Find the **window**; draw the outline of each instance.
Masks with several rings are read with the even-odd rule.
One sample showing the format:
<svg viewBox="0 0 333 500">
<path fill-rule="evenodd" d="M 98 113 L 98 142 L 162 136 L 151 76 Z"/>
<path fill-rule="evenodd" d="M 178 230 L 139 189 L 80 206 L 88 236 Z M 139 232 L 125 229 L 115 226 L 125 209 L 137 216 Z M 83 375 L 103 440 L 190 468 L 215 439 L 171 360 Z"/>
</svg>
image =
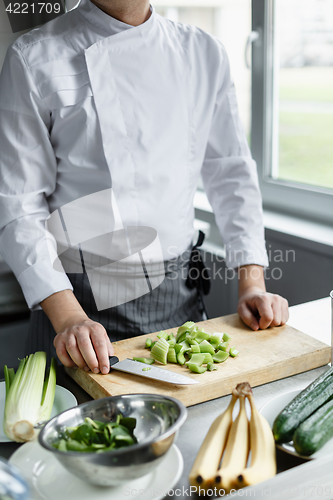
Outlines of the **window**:
<svg viewBox="0 0 333 500">
<path fill-rule="evenodd" d="M 232 77 L 235 84 L 239 109 L 248 137 L 250 136 L 251 116 L 251 73 L 245 62 L 244 53 L 247 37 L 251 29 L 251 0 L 156 0 L 152 2 L 157 13 L 166 17 L 174 21 L 194 25 L 210 33 L 219 38 L 226 48 L 229 57 Z"/>
<path fill-rule="evenodd" d="M 252 60 L 252 152 L 257 162 L 264 202 L 264 206 L 332 223 L 333 204 L 333 2 L 329 0 L 252 0 L 252 30 L 259 34 L 258 40 L 253 43 Z"/>
</svg>

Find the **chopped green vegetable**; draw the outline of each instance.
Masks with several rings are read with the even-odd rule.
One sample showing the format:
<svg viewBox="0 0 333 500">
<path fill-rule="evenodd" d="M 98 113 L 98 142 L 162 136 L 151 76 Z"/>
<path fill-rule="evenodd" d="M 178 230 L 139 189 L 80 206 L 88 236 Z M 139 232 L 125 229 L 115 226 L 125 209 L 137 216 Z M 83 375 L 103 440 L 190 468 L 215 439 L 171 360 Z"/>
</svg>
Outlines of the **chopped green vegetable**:
<svg viewBox="0 0 333 500">
<path fill-rule="evenodd" d="M 177 363 L 177 359 L 175 350 L 174 348 L 170 346 L 168 352 L 167 357 L 167 361 L 173 363 Z"/>
<path fill-rule="evenodd" d="M 167 356 L 169 348 L 169 345 L 167 341 L 163 338 L 161 338 L 153 347 L 151 350 L 151 357 L 157 361 L 163 364 L 167 364 Z"/>
<path fill-rule="evenodd" d="M 209 340 L 210 336 L 209 334 L 202 329 L 198 329 L 196 333 L 196 337 L 195 338 L 198 343 L 199 343 L 205 340 Z"/>
<path fill-rule="evenodd" d="M 133 357 L 133 360 L 136 361 L 147 364 L 149 364 L 149 365 L 154 363 L 154 359 L 150 358 L 138 357 Z"/>
<path fill-rule="evenodd" d="M 214 355 L 215 351 L 212 345 L 211 345 L 206 339 L 199 344 L 200 350 L 202 353 L 206 353 L 207 352 L 211 354 L 212 355 Z"/>
<path fill-rule="evenodd" d="M 177 355 L 177 361 L 180 365 L 184 365 L 186 360 L 184 355 L 184 351 L 180 351 Z"/>
<path fill-rule="evenodd" d="M 225 342 L 229 342 L 231 340 L 231 336 L 229 334 L 225 333 L 223 335 L 223 341 Z"/>
<path fill-rule="evenodd" d="M 59 434 L 59 438 L 51 445 L 62 452 L 72 451 L 77 452 L 92 452 L 99 453 L 112 450 L 117 449 L 137 443 L 137 440 L 133 433 L 136 425 L 136 418 L 124 417 L 118 414 L 116 422 L 109 422 L 105 423 L 93 420 L 87 417 L 84 422 L 76 427 L 68 427 Z M 152 367 L 144 367 L 143 370 L 148 370 Z"/>
<path fill-rule="evenodd" d="M 214 371 L 218 369 L 216 365 L 215 365 L 213 361 L 212 362 L 208 362 L 207 365 L 207 369 L 210 371 Z"/>
<path fill-rule="evenodd" d="M 158 335 L 157 333 L 157 338 L 162 339 L 160 338 L 167 339 L 168 337 L 168 333 L 164 331 L 160 331 Z"/>
<path fill-rule="evenodd" d="M 153 342 L 151 338 L 147 338 L 146 340 L 145 347 L 149 349 L 153 346 L 152 345 Z"/>
<path fill-rule="evenodd" d="M 177 343 L 180 342 L 180 338 L 184 333 L 186 337 L 186 332 L 191 332 L 195 327 L 195 323 L 191 321 L 187 321 L 189 322 L 186 322 L 181 326 L 178 328 L 176 338 Z"/>
<path fill-rule="evenodd" d="M 142 368 L 142 371 L 148 371 L 152 368 L 150 367 L 151 366 Z"/>
<path fill-rule="evenodd" d="M 173 338 L 167 340 L 167 341 L 169 345 L 169 346 L 174 347 L 176 343 L 176 341 L 174 337 L 171 337 Z"/>
<path fill-rule="evenodd" d="M 226 352 L 229 344 L 229 342 L 221 342 L 218 347 L 219 350 Z"/>
<path fill-rule="evenodd" d="M 195 344 L 191 346 L 191 351 L 189 352 L 194 353 L 200 353 L 200 346 L 197 344 Z"/>
<path fill-rule="evenodd" d="M 236 357 L 239 353 L 239 352 L 235 347 L 231 347 L 229 350 L 229 355 L 232 357 Z"/>
<path fill-rule="evenodd" d="M 216 354 L 212 356 L 213 361 L 217 363 L 219 363 L 223 362 L 229 357 L 229 353 L 221 350 L 216 353 Z"/>
<path fill-rule="evenodd" d="M 191 357 L 190 361 L 186 362 L 187 367 L 189 363 L 192 364 L 194 363 L 200 366 L 203 364 L 205 357 L 205 355 L 203 354 L 193 354 Z"/>
<path fill-rule="evenodd" d="M 187 362 L 186 364 L 190 371 L 201 374 L 207 371 L 207 367 L 203 366 L 199 366 L 195 363 Z"/>
<path fill-rule="evenodd" d="M 186 332 L 184 332 L 179 336 L 177 336 L 176 341 L 176 343 L 180 343 L 184 341 L 185 341 L 186 337 Z"/>
<path fill-rule="evenodd" d="M 209 338 L 209 343 L 215 348 L 213 349 L 217 349 L 217 348 L 221 341 L 221 337 L 215 334 Z"/>
<path fill-rule="evenodd" d="M 19 442 L 23 442 L 33 440 L 36 436 L 36 432 L 34 426 L 40 422 L 50 418 L 56 387 L 56 362 L 53 357 L 50 368 L 47 372 L 45 380 L 44 379 L 46 363 L 46 352 L 37 352 L 21 360 L 16 375 L 13 369 L 4 368 L 6 392 L 6 397 L 4 413 L 4 430 L 7 436 L 12 440 Z"/>
</svg>

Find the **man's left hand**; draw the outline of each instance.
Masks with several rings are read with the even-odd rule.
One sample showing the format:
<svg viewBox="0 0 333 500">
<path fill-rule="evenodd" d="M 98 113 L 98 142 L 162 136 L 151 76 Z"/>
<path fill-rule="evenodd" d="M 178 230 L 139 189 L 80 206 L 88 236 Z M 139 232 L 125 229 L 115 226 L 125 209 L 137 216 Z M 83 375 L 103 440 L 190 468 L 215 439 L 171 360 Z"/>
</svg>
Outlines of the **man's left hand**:
<svg viewBox="0 0 333 500">
<path fill-rule="evenodd" d="M 284 325 L 288 320 L 289 316 L 288 307 L 288 301 L 279 295 L 266 292 L 263 268 L 257 265 L 247 265 L 239 268 L 238 274 L 239 282 L 239 293 L 238 312 L 241 318 L 247 326 L 254 330 L 265 329 L 269 327 Z"/>
<path fill-rule="evenodd" d="M 279 295 L 266 292 L 254 287 L 248 289 L 240 296 L 238 304 L 238 312 L 241 318 L 247 326 L 254 330 L 283 325 L 287 322 L 289 317 L 288 306 L 288 301 Z"/>
</svg>

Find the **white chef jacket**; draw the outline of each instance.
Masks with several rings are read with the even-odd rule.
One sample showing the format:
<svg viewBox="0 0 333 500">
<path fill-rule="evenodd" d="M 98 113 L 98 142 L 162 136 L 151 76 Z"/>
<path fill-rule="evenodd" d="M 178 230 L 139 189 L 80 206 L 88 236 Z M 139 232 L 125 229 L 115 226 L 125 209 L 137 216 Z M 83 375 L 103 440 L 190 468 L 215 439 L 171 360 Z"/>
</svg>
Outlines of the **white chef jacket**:
<svg viewBox="0 0 333 500">
<path fill-rule="evenodd" d="M 251 263 L 267 266 L 261 203 L 256 170 L 238 114 L 234 87 L 230 77 L 229 64 L 224 47 L 217 39 L 195 27 L 170 21 L 158 15 L 151 6 L 151 17 L 139 26 L 130 26 L 107 15 L 88 0 L 82 0 L 78 7 L 43 26 L 20 37 L 8 50 L 0 80 L 0 253 L 13 270 L 22 288 L 29 307 L 33 308 L 52 293 L 72 288 L 66 275 L 53 268 L 47 244 L 53 238 L 44 225 L 49 214 L 66 204 L 89 194 L 112 188 L 124 226 L 148 226 L 157 230 L 165 259 L 179 255 L 190 245 L 194 234 L 193 224 L 194 218 L 193 200 L 200 173 L 226 247 L 227 265 L 233 267 Z"/>
</svg>

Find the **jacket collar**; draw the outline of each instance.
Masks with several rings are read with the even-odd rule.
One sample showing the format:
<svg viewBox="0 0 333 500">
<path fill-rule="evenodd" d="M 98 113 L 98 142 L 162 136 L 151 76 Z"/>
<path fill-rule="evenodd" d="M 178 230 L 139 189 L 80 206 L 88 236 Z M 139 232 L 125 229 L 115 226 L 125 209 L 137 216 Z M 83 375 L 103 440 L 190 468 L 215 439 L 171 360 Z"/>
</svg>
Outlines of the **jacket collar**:
<svg viewBox="0 0 333 500">
<path fill-rule="evenodd" d="M 156 14 L 154 8 L 150 6 L 151 15 L 147 21 L 138 26 L 129 25 L 114 18 L 105 13 L 89 0 L 81 0 L 77 8 L 84 18 L 89 22 L 106 32 L 109 36 L 117 34 L 130 29 L 139 31 L 143 34 L 150 29 L 155 21 Z"/>
</svg>

